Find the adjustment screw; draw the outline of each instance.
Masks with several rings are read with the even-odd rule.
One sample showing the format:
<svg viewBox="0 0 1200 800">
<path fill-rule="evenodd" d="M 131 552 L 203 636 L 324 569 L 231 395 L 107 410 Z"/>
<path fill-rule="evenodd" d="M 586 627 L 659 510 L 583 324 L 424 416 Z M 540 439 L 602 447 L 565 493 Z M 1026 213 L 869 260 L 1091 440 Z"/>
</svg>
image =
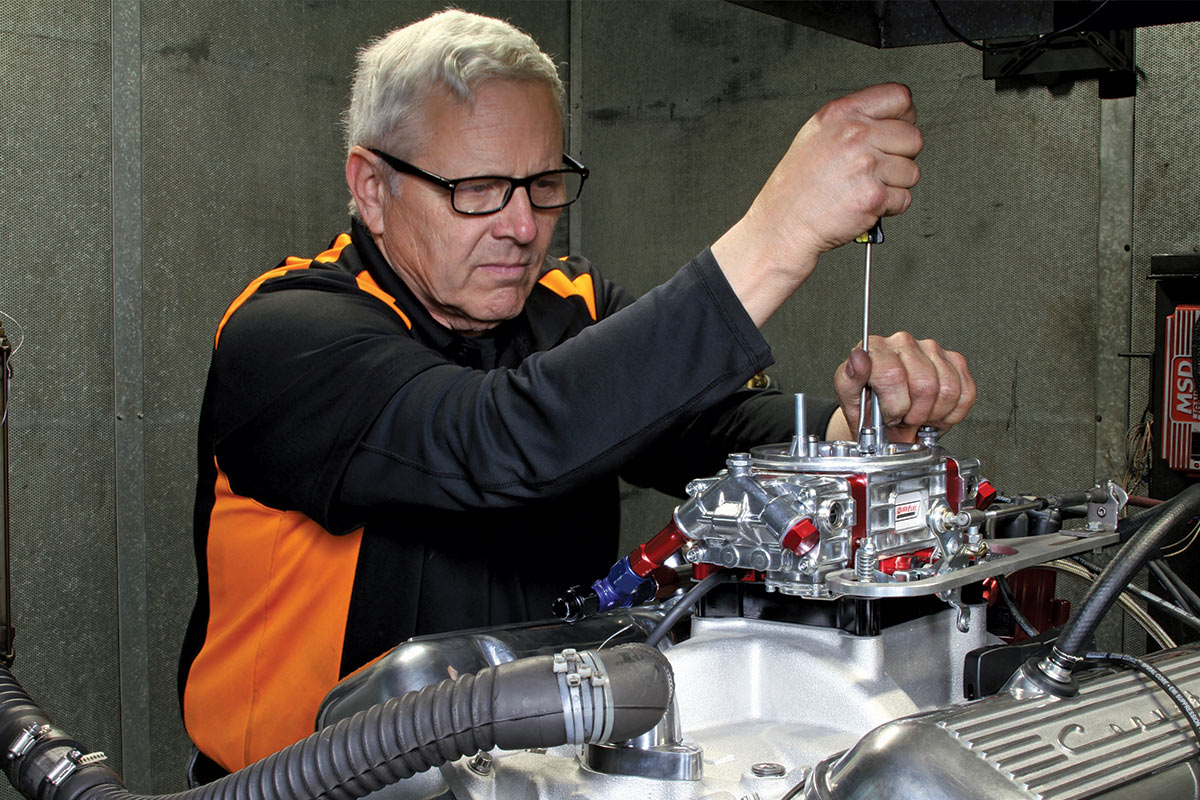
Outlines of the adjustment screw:
<svg viewBox="0 0 1200 800">
<path fill-rule="evenodd" d="M 786 773 L 784 766 L 778 763 L 770 762 L 760 762 L 751 766 L 751 770 L 754 775 L 761 778 L 772 777 L 783 777 Z"/>
<path fill-rule="evenodd" d="M 752 462 L 752 459 L 748 453 L 731 453 L 728 457 L 726 463 L 728 474 L 735 476 L 743 476 L 749 474 Z"/>
</svg>

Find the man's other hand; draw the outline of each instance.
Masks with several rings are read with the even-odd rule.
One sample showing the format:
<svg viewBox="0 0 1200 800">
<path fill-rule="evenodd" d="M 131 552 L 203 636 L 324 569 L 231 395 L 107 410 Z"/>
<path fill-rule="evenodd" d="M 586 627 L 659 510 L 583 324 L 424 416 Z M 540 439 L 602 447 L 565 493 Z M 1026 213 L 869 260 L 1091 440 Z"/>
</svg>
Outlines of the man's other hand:
<svg viewBox="0 0 1200 800">
<path fill-rule="evenodd" d="M 944 349 L 932 339 L 917 340 L 910 333 L 900 332 L 888 337 L 871 336 L 869 353 L 857 347 L 835 372 L 834 384 L 841 409 L 830 421 L 826 437 L 831 440 L 856 440 L 862 390 L 867 385 L 878 395 L 890 441 L 914 442 L 917 429 L 924 425 L 931 425 L 944 431 L 965 418 L 976 398 L 976 386 L 964 358 L 960 353 Z"/>
</svg>

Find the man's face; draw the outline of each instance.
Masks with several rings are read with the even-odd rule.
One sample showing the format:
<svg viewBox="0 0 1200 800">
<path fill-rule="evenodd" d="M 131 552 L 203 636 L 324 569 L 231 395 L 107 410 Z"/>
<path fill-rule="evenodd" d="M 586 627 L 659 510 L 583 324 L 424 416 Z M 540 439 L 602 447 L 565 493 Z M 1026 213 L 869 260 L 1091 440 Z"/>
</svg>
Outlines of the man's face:
<svg viewBox="0 0 1200 800">
<path fill-rule="evenodd" d="M 538 277 L 561 209 L 534 210 L 525 189 L 517 188 L 503 210 L 486 216 L 466 216 L 453 210 L 448 191 L 418 178 L 401 174 L 394 183 L 397 193 L 385 192 L 381 231 L 374 231 L 384 255 L 437 321 L 463 333 L 483 331 L 519 314 Z M 405 158 L 420 168 L 449 179 L 486 175 L 521 177 L 562 167 L 561 126 L 553 95 L 548 89 L 532 83 L 493 79 L 478 87 L 473 107 L 439 92 L 426 104 L 428 138 L 422 150 Z M 386 185 L 392 185 L 390 169 L 381 163 Z"/>
</svg>

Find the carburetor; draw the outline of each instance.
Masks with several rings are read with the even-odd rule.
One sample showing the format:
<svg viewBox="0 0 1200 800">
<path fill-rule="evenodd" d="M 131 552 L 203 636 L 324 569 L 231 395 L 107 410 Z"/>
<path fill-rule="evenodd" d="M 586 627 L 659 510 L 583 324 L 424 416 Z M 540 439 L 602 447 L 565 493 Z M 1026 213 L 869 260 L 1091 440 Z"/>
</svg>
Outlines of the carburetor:
<svg viewBox="0 0 1200 800">
<path fill-rule="evenodd" d="M 857 581 L 913 581 L 960 565 L 981 552 L 978 526 L 959 528 L 936 523 L 970 509 L 983 509 L 996 493 L 979 475 L 979 461 L 952 457 L 938 444 L 938 430 L 924 427 L 916 444 L 885 444 L 872 453 L 851 442 L 820 442 L 814 437 L 787 445 L 767 445 L 729 456 L 726 469 L 716 476 L 693 481 L 687 489 L 690 498 L 676 509 L 673 524 L 688 542 L 683 555 L 703 576 L 714 566 L 759 573 L 767 590 L 808 597 L 827 597 L 832 594 L 826 579 L 833 572 L 853 568 Z"/>
<path fill-rule="evenodd" d="M 554 614 L 568 622 L 607 609 L 643 603 L 658 594 L 670 560 L 678 554 L 693 566 L 693 578 L 700 581 L 717 570 L 733 571 L 740 580 L 762 584 L 767 592 L 813 599 L 900 597 L 934 594 L 959 610 L 959 626 L 966 626 L 967 613 L 958 591 L 969 583 L 1110 543 L 1125 493 L 1113 483 L 1060 497 L 1011 499 L 989 510 L 999 493 L 981 474 L 978 459 L 952 456 L 940 443 L 937 428 L 921 427 L 914 443 L 887 443 L 878 413 L 873 424 L 862 427 L 857 442 L 824 440 L 798 434 L 790 442 L 763 446 L 729 456 L 726 469 L 711 477 L 694 480 L 687 486 L 688 499 L 676 508 L 671 522 L 654 537 L 614 564 L 607 575 L 588 587 L 572 587 L 555 603 Z M 1087 504 L 1089 525 L 1083 530 L 999 541 L 987 538 L 988 521 L 1032 511 Z M 802 394 L 797 396 L 797 431 L 805 431 Z"/>
</svg>

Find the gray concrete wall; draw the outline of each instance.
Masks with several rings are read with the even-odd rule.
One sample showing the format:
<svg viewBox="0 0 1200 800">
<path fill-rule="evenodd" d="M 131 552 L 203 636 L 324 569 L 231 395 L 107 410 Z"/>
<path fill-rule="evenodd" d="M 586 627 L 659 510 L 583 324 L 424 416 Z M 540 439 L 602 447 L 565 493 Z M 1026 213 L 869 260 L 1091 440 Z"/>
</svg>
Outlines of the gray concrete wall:
<svg viewBox="0 0 1200 800">
<path fill-rule="evenodd" d="M 0 3 L 0 201 L 4 210 L 0 217 L 0 310 L 16 321 L 0 317 L 16 348 L 10 401 L 13 613 L 16 626 L 16 667 L 30 692 L 43 699 L 50 714 L 120 758 L 119 658 L 116 637 L 116 553 L 114 542 L 113 327 L 110 84 L 110 10 L 106 4 Z"/>
<path fill-rule="evenodd" d="M 871 329 L 878 334 L 903 329 L 936 339 L 968 356 L 980 388 L 980 400 L 969 421 L 947 438 L 951 448 L 983 457 L 986 471 L 1000 486 L 1029 491 L 1090 484 L 1097 469 L 1098 437 L 1124 436 L 1126 387 L 1099 384 L 1097 355 L 1127 346 L 1113 341 L 1114 321 L 1098 312 L 1099 206 L 1105 173 L 1099 155 L 1104 126 L 1095 81 L 1083 81 L 1062 97 L 1041 89 L 1002 93 L 980 78 L 980 54 L 962 45 L 950 44 L 880 51 L 723 2 L 603 3 L 585 5 L 583 63 L 594 66 L 581 74 L 584 109 L 582 154 L 597 170 L 583 203 L 583 250 L 641 292 L 658 282 L 737 219 L 805 119 L 829 99 L 872 83 L 895 79 L 912 87 L 926 144 L 920 160 L 923 176 L 908 214 L 885 222 L 886 243 L 875 250 Z M 779 362 L 771 373 L 789 389 L 828 394 L 833 369 L 861 336 L 862 247 L 846 247 L 825 257 L 812 279 L 765 328 Z M 632 539 L 653 529 L 672 503 L 631 488 L 625 531 Z M 1118 418 L 1097 422 L 1097 406 L 1110 390 L 1119 402 Z M 1163 70 L 1147 78 L 1150 83 L 1174 85 L 1186 73 Z M 1142 37 L 1144 53 L 1151 59 L 1162 34 L 1152 30 Z M 1125 315 L 1129 306 L 1128 288 L 1122 290 Z M 619 48 L 621 59 L 602 57 Z M 1131 103 L 1123 111 L 1131 127 Z"/>
<path fill-rule="evenodd" d="M 441 7 L 435 2 L 117 2 L 0 2 L 1 198 L 0 310 L 19 321 L 4 326 L 22 344 L 15 360 L 12 411 L 13 568 L 19 676 L 65 728 L 112 755 L 137 791 L 180 789 L 187 746 L 175 701 L 175 659 L 194 584 L 190 537 L 195 419 L 216 320 L 244 282 L 289 254 L 313 254 L 345 225 L 338 115 L 346 99 L 353 52 L 366 39 Z M 1016 490 L 1074 489 L 1110 472 L 1111 441 L 1146 402 L 1149 374 L 1111 359 L 1113 349 L 1150 349 L 1152 295 L 1144 278 L 1151 252 L 1195 252 L 1195 156 L 1188 113 L 1196 104 L 1197 24 L 1140 31 L 1137 59 L 1147 74 L 1135 103 L 1100 102 L 1090 81 L 1059 97 L 1042 90 L 1000 94 L 980 78 L 979 54 L 957 44 L 879 51 L 716 0 L 680 2 L 479 2 L 462 6 L 512 18 L 570 69 L 576 95 L 572 148 L 594 172 L 573 224 L 576 248 L 638 294 L 661 281 L 737 219 L 805 119 L 829 98 L 880 80 L 900 80 L 913 87 L 926 139 L 922 182 L 910 213 L 885 223 L 888 241 L 876 251 L 873 329 L 930 335 L 966 353 L 982 390 L 976 413 L 948 439 L 952 448 L 980 457 L 995 483 Z M 819 393 L 860 332 L 862 250 L 851 246 L 824 258 L 816 275 L 767 327 L 785 386 Z M 674 501 L 631 489 L 623 530 L 631 542 L 657 531 Z"/>
</svg>

